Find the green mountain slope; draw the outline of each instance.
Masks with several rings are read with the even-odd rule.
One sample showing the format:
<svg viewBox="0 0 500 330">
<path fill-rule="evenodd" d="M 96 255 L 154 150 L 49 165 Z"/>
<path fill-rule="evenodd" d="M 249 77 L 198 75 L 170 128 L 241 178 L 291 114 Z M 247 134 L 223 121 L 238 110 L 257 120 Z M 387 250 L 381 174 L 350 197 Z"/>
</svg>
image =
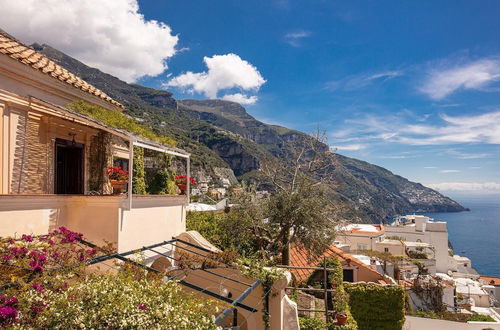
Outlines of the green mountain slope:
<svg viewBox="0 0 500 330">
<path fill-rule="evenodd" d="M 232 177 L 232 172 L 239 178 L 251 178 L 259 168 L 262 161 L 268 158 L 274 158 L 284 163 L 291 161 L 287 157 L 290 144 L 309 137 L 304 133 L 279 126 L 265 124 L 255 119 L 238 103 L 220 100 L 175 100 L 170 92 L 157 90 L 134 84 L 129 84 L 99 70 L 86 65 L 49 46 L 36 44 L 32 46 L 52 59 L 102 90 L 126 106 L 128 114 L 153 126 L 157 132 L 170 135 L 178 141 L 180 146 L 193 154 L 193 173 L 198 174 L 220 175 L 221 171 Z M 340 184 L 332 188 L 332 198 L 344 201 L 350 206 L 350 212 L 346 213 L 346 217 L 353 218 L 357 221 L 376 222 L 395 215 L 411 212 L 464 211 L 463 206 L 433 190 L 396 175 L 385 169 L 366 162 L 336 154 L 338 164 L 335 169 L 335 174 Z"/>
</svg>

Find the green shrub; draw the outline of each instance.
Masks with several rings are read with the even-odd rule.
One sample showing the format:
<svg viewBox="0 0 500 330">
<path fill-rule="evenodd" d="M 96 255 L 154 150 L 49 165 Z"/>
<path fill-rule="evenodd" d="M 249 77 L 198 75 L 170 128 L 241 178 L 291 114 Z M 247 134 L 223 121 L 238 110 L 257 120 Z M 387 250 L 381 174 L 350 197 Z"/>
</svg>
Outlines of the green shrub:
<svg viewBox="0 0 500 330">
<path fill-rule="evenodd" d="M 494 320 L 490 315 L 474 314 L 467 320 L 470 321 L 488 322 L 495 322 L 495 318 Z"/>
<path fill-rule="evenodd" d="M 405 305 L 405 294 L 404 289 L 399 286 L 384 286 L 368 283 L 345 283 L 345 287 L 349 297 L 349 304 L 353 316 L 357 323 L 360 330 L 377 329 L 398 330 L 402 329 L 405 319 L 404 307 Z"/>
<path fill-rule="evenodd" d="M 156 171 L 153 177 L 148 189 L 151 194 L 176 194 L 177 190 L 174 179 L 174 175 L 172 171 L 168 169 L 161 169 Z"/>
<path fill-rule="evenodd" d="M 325 322 L 319 319 L 313 318 L 306 316 L 300 316 L 299 319 L 300 329 L 303 330 L 324 330 L 327 326 Z"/>
</svg>

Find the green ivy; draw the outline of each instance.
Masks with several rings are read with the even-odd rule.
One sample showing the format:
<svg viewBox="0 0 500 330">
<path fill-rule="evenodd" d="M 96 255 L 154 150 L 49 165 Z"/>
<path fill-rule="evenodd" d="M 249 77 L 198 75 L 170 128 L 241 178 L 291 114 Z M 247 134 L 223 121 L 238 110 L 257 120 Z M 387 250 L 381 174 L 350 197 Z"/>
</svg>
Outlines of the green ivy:
<svg viewBox="0 0 500 330">
<path fill-rule="evenodd" d="M 172 170 L 168 169 L 161 169 L 156 171 L 151 182 L 149 186 L 149 192 L 152 194 L 176 194 L 177 190 L 174 179 L 174 174 Z"/>
<path fill-rule="evenodd" d="M 345 283 L 346 290 L 349 296 L 349 304 L 351 308 L 352 314 L 356 321 L 360 330 L 376 329 L 391 330 L 398 330 L 402 329 L 405 319 L 405 293 L 403 288 L 399 286 L 382 286 L 371 283 Z"/>
<path fill-rule="evenodd" d="M 176 141 L 170 137 L 157 135 L 151 128 L 140 124 L 134 119 L 126 115 L 120 111 L 109 110 L 102 107 L 90 104 L 84 101 L 77 101 L 67 105 L 67 108 L 95 119 L 110 127 L 125 130 L 145 138 L 164 144 L 172 146 L 176 146 Z"/>
<path fill-rule="evenodd" d="M 146 194 L 145 170 L 144 161 L 144 149 L 139 147 L 134 147 L 133 166 L 133 174 L 132 179 L 133 189 L 132 187 L 133 194 L 143 195 Z"/>
</svg>

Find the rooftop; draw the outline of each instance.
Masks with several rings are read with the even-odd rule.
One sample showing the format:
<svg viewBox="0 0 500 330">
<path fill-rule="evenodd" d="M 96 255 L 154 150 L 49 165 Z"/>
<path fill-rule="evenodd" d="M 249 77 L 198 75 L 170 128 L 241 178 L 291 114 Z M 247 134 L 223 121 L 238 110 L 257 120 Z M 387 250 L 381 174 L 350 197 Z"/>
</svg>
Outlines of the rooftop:
<svg viewBox="0 0 500 330">
<path fill-rule="evenodd" d="M 345 262 L 349 264 L 353 264 L 364 268 L 381 278 L 377 281 L 381 284 L 387 284 L 384 280 L 384 276 L 353 256 L 332 245 L 324 252 L 324 253 L 318 256 L 312 256 L 304 249 L 298 248 L 297 246 L 293 246 L 290 250 L 290 265 L 296 267 L 317 267 L 320 263 L 323 257 L 331 258 L 331 257 L 339 259 L 341 262 Z M 315 270 L 310 269 L 290 269 L 298 282 L 305 282 L 314 271 Z"/>
<path fill-rule="evenodd" d="M 41 53 L 15 39 L 6 33 L 0 30 L 0 54 L 4 54 L 15 60 L 56 79 L 90 94 L 94 95 L 118 107 L 123 108 L 124 106 L 109 96 L 105 93 L 82 79 L 56 63 Z"/>
<path fill-rule="evenodd" d="M 347 232 L 351 233 L 370 234 L 374 234 L 383 233 L 385 230 L 383 226 L 384 225 L 370 224 L 350 224 L 340 228 L 339 230 L 345 233 Z"/>
<path fill-rule="evenodd" d="M 480 278 L 480 280 L 482 280 L 491 285 L 500 286 L 500 277 L 486 276 L 481 275 Z"/>
</svg>

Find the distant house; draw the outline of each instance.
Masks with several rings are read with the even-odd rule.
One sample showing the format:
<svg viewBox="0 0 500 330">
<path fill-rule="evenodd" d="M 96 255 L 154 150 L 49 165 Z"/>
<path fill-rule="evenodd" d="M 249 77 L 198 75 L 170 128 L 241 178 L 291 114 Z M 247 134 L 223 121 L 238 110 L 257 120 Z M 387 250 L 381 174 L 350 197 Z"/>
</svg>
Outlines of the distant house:
<svg viewBox="0 0 500 330">
<path fill-rule="evenodd" d="M 317 267 L 322 261 L 324 257 L 329 258 L 336 258 L 341 262 L 343 269 L 344 281 L 351 282 L 371 282 L 381 284 L 393 284 L 393 281 L 388 277 L 378 272 L 371 267 L 365 264 L 361 261 L 351 255 L 332 245 L 325 252 L 318 256 L 311 256 L 307 251 L 296 246 L 292 247 L 290 253 L 290 265 L 296 267 Z M 305 283 L 313 273 L 314 271 L 310 269 L 291 269 L 292 273 L 295 279 L 298 283 Z"/>
</svg>

